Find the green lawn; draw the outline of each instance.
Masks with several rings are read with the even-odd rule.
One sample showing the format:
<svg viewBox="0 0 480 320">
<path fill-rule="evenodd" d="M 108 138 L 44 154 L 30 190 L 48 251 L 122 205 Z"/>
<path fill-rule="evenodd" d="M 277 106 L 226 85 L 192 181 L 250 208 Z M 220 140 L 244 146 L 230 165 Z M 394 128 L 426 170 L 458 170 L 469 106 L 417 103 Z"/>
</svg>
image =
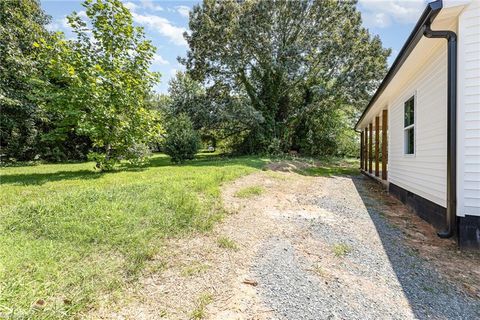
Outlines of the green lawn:
<svg viewBox="0 0 480 320">
<path fill-rule="evenodd" d="M 352 158 L 345 158 L 347 159 L 340 158 L 338 159 L 334 158 L 326 159 L 319 160 L 320 164 L 314 167 L 298 170 L 298 173 L 310 176 L 329 176 L 327 177 L 342 175 L 356 175 L 360 174 L 360 169 L 359 171 L 360 164 L 358 159 Z"/>
<path fill-rule="evenodd" d="M 128 282 L 134 280 L 145 267 L 149 259 L 158 254 L 162 238 L 189 232 L 208 230 L 223 214 L 219 196 L 220 184 L 261 168 L 266 161 L 257 157 L 246 157 L 226 159 L 211 155 L 204 155 L 199 159 L 180 166 L 172 165 L 167 157 L 157 154 L 145 168 L 139 169 L 124 167 L 110 173 L 98 173 L 93 170 L 93 163 L 57 164 L 1 168 L 0 219 L 0 319 L 4 314 L 16 318 L 69 318 L 94 306 L 97 300 L 106 293 L 120 293 Z"/>
</svg>

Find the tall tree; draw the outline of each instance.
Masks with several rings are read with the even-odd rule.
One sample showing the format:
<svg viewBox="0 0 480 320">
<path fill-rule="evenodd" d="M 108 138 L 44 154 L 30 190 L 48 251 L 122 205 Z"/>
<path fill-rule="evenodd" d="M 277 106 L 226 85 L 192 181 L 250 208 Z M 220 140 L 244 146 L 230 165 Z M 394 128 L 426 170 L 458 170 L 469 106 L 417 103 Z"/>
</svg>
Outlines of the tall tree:
<svg viewBox="0 0 480 320">
<path fill-rule="evenodd" d="M 182 72 L 177 72 L 175 77 L 169 82 L 169 92 L 170 102 L 166 111 L 168 117 L 176 117 L 182 114 L 186 114 L 192 120 L 195 131 L 209 126 L 209 123 L 213 122 L 216 115 L 210 112 L 206 95 L 206 90 L 198 81 L 194 81 L 190 76 Z"/>
<path fill-rule="evenodd" d="M 195 129 L 200 131 L 204 139 L 216 140 L 241 133 L 262 120 L 259 114 L 249 105 L 244 96 L 234 95 L 226 86 L 221 83 L 205 88 L 201 82 L 192 79 L 190 75 L 179 71 L 169 84 L 169 92 L 170 102 L 166 111 L 168 117 L 176 117 L 181 114 L 186 114 L 192 121 Z"/>
<path fill-rule="evenodd" d="M 48 105 L 49 110 L 58 113 L 57 132 L 60 136 L 71 128 L 91 139 L 96 149 L 92 156 L 100 169 L 110 169 L 120 158 L 139 157 L 128 152 L 138 144 L 147 144 L 158 132 L 159 124 L 154 111 L 149 106 L 149 98 L 153 85 L 159 80 L 159 74 L 149 70 L 156 49 L 150 41 L 146 40 L 142 28 L 134 27 L 131 12 L 118 0 L 88 0 L 83 3 L 89 21 L 84 21 L 75 13 L 67 17 L 77 40 L 67 41 L 60 36 L 54 46 L 39 44 L 45 49 L 44 53 L 50 62 L 49 68 L 50 86 L 47 91 L 52 92 L 52 98 Z"/>
<path fill-rule="evenodd" d="M 35 60 L 33 43 L 39 38 L 48 38 L 48 33 L 44 26 L 49 23 L 50 19 L 42 10 L 37 0 L 10 0 L 8 1 L 0 1 L 0 156 L 22 160 L 27 160 L 33 158 L 37 152 L 36 147 L 39 141 L 39 132 L 42 121 L 41 112 L 38 107 L 36 99 L 32 92 L 39 77 L 39 63 Z"/>
<path fill-rule="evenodd" d="M 354 2 L 301 0 L 297 1 L 277 0 L 226 1 L 204 0 L 202 4 L 194 7 L 190 16 L 190 34 L 185 34 L 190 50 L 182 61 L 193 78 L 208 83 L 221 83 L 229 87 L 231 91 L 247 95 L 253 108 L 262 114 L 264 121 L 251 129 L 251 133 L 247 140 L 251 151 L 266 151 L 274 147 L 286 150 L 292 145 L 292 134 L 306 112 L 315 105 L 311 103 L 312 96 L 319 95 L 330 102 L 332 108 L 347 105 L 359 109 L 366 102 L 374 88 L 386 71 L 386 59 L 390 51 L 383 48 L 378 37 L 373 37 L 362 27 L 360 14 L 356 9 Z"/>
</svg>

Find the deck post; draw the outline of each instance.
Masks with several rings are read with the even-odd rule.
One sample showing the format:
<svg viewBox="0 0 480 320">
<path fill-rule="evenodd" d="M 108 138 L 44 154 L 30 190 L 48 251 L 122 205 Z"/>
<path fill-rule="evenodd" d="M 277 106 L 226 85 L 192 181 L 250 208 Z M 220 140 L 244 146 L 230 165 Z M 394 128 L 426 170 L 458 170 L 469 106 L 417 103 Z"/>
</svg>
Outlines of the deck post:
<svg viewBox="0 0 480 320">
<path fill-rule="evenodd" d="M 379 137 L 380 129 L 379 131 L 380 120 L 379 116 L 376 116 L 375 121 L 375 176 L 378 177 L 379 175 Z"/>
<path fill-rule="evenodd" d="M 388 110 L 383 110 L 382 115 L 382 179 L 386 181 L 388 177 L 387 172 L 388 150 Z"/>
<path fill-rule="evenodd" d="M 364 133 L 362 130 L 360 137 L 360 169 L 365 169 L 363 168 L 364 164 L 363 158 L 364 156 Z"/>
<path fill-rule="evenodd" d="M 368 130 L 367 126 L 364 130 L 364 160 L 363 158 L 364 162 L 363 170 L 366 171 L 367 171 L 368 167 Z"/>
<path fill-rule="evenodd" d="M 373 125 L 371 122 L 369 125 L 369 166 L 368 171 L 371 175 L 372 171 L 373 155 Z"/>
</svg>

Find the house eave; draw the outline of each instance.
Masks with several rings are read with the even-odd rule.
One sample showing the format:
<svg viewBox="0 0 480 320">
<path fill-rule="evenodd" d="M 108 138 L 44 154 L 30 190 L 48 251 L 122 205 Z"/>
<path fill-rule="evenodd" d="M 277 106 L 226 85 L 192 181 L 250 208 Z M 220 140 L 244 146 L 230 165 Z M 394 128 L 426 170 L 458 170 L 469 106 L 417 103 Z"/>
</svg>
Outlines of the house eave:
<svg viewBox="0 0 480 320">
<path fill-rule="evenodd" d="M 431 24 L 440 11 L 443 7 L 443 0 L 438 0 L 428 4 L 407 40 L 403 46 L 384 79 L 372 97 L 369 103 L 357 122 L 354 129 L 358 130 L 361 129 L 360 125 L 367 114 L 395 76 L 418 43 L 422 38 L 427 24 Z"/>
</svg>

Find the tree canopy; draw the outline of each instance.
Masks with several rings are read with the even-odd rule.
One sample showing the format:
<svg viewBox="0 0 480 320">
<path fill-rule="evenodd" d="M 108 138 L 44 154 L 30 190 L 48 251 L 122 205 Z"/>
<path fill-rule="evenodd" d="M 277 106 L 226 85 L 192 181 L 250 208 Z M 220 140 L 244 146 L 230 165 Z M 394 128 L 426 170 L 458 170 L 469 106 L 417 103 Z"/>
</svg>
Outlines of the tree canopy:
<svg viewBox="0 0 480 320">
<path fill-rule="evenodd" d="M 54 45 L 44 44 L 44 54 L 48 57 L 49 85 L 46 89 L 51 98 L 46 104 L 47 108 L 58 115 L 57 130 L 60 134 L 73 128 L 77 132 L 90 138 L 96 151 L 93 156 L 100 168 L 107 168 L 120 159 L 129 157 L 127 150 L 136 144 L 146 144 L 154 134 L 159 134 L 154 112 L 146 107 L 146 101 L 153 86 L 159 80 L 159 75 L 149 70 L 156 49 L 144 36 L 142 29 L 134 26 L 130 11 L 118 0 L 92 1 L 88 0 L 83 4 L 89 21 L 83 21 L 75 12 L 67 18 L 76 36 L 75 40 L 68 41 L 59 36 Z"/>
<path fill-rule="evenodd" d="M 35 149 L 39 142 L 40 138 L 39 128 L 42 124 L 42 115 L 36 106 L 36 100 L 32 92 L 39 80 L 39 62 L 35 58 L 33 43 L 40 38 L 48 38 L 48 33 L 44 26 L 49 23 L 50 19 L 42 10 L 38 1 L 34 0 L 13 0 L 11 1 L 0 1 L 0 111 L 0 155 L 26 160 L 35 156 Z"/>
<path fill-rule="evenodd" d="M 83 2 L 86 14 L 85 21 L 76 12 L 67 17 L 75 39 L 66 39 L 63 33 L 46 31 L 46 26 L 50 20 L 36 0 L 12 0 L 0 2 L 0 132 L 0 156 L 2 160 L 55 160 L 86 159 L 88 154 L 100 169 L 109 169 L 123 158 L 139 164 L 148 153 L 150 145 L 159 150 L 170 134 L 161 127 L 173 130 L 171 123 L 180 116 L 210 145 L 216 145 L 219 140 L 224 149 L 244 153 L 280 153 L 295 150 L 307 155 L 355 155 L 358 138 L 350 127 L 386 72 L 390 50 L 383 48 L 379 38 L 371 36 L 363 26 L 355 2 L 327 0 L 248 0 L 205 0 L 190 11 L 189 30 L 184 36 L 188 44 L 187 55 L 179 60 L 187 69 L 171 79 L 168 95 L 155 96 L 153 88 L 161 76 L 150 70 L 156 48 L 146 39 L 142 28 L 135 26 L 131 13 L 120 0 L 87 0 Z"/>
<path fill-rule="evenodd" d="M 361 17 L 353 2 L 333 1 L 288 1 L 284 0 L 248 1 L 229 0 L 225 1 L 205 0 L 202 4 L 195 6 L 190 15 L 190 33 L 185 35 L 189 48 L 186 58 L 181 59 L 192 78 L 211 86 L 220 85 L 228 87 L 229 94 L 248 97 L 250 105 L 261 114 L 262 120 L 250 129 L 244 141 L 248 152 L 263 152 L 277 146 L 284 151 L 294 147 L 294 141 L 307 138 L 300 132 L 309 130 L 306 118 L 313 116 L 327 105 L 329 110 L 352 107 L 354 111 L 364 106 L 378 82 L 385 74 L 387 65 L 386 60 L 390 51 L 383 48 L 378 37 L 372 37 L 361 24 Z"/>
<path fill-rule="evenodd" d="M 169 93 L 170 101 L 167 105 L 165 112 L 168 118 L 176 117 L 181 114 L 185 114 L 191 119 L 195 129 L 199 131 L 205 140 L 210 140 L 211 143 L 216 144 L 217 139 L 222 140 L 232 136 L 240 134 L 258 123 L 262 120 L 260 114 L 252 108 L 246 96 L 232 94 L 228 88 L 222 83 L 218 83 L 214 86 L 206 87 L 200 82 L 193 79 L 188 73 L 178 72 L 174 78 L 169 82 Z"/>
</svg>

